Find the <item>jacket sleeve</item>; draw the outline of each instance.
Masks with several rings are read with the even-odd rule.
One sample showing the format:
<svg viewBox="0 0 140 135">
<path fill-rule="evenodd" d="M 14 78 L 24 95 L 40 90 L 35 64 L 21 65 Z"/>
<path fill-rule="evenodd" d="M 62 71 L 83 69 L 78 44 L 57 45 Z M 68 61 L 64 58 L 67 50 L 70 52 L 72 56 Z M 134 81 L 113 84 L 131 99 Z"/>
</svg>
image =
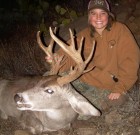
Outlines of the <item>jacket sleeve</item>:
<svg viewBox="0 0 140 135">
<path fill-rule="evenodd" d="M 133 36 L 129 30 L 124 24 L 122 27 L 118 41 L 118 48 L 117 52 L 118 60 L 118 70 L 119 68 L 118 76 L 118 80 L 120 80 L 116 83 L 115 84 L 113 91 L 114 92 L 118 92 L 122 93 L 127 91 L 128 90 L 133 86 L 137 79 L 138 74 L 138 70 L 140 62 L 140 52 L 139 48 L 136 43 Z"/>
</svg>

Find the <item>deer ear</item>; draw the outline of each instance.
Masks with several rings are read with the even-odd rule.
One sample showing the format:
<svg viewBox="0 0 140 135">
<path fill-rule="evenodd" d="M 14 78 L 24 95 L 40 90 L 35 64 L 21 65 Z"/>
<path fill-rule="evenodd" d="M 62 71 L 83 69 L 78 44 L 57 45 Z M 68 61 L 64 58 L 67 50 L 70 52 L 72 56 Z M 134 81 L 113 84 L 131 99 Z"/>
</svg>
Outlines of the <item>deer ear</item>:
<svg viewBox="0 0 140 135">
<path fill-rule="evenodd" d="M 88 100 L 78 93 L 76 93 L 76 96 L 71 96 L 73 97 L 69 98 L 69 102 L 71 106 L 74 110 L 75 111 L 79 114 L 82 115 L 98 116 L 100 116 L 101 115 L 99 110 L 95 108 L 92 104 L 88 102 Z"/>
</svg>

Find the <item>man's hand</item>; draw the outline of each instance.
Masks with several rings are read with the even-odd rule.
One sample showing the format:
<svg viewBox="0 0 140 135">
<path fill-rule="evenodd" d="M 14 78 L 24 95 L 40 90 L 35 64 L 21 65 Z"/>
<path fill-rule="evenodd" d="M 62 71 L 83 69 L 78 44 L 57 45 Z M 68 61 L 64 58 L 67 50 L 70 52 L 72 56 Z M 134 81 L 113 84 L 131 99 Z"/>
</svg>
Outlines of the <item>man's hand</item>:
<svg viewBox="0 0 140 135">
<path fill-rule="evenodd" d="M 45 57 L 46 62 L 51 63 L 52 63 L 52 57 L 46 56 Z"/>
<path fill-rule="evenodd" d="M 55 53 L 53 54 L 53 58 L 50 56 L 45 56 L 45 58 L 46 62 L 51 63 L 52 63 L 53 59 L 56 61 L 58 61 L 59 57 L 59 55 Z"/>
<path fill-rule="evenodd" d="M 120 99 L 118 98 L 122 95 L 119 93 L 110 93 L 108 96 L 109 99 L 111 100 Z"/>
</svg>

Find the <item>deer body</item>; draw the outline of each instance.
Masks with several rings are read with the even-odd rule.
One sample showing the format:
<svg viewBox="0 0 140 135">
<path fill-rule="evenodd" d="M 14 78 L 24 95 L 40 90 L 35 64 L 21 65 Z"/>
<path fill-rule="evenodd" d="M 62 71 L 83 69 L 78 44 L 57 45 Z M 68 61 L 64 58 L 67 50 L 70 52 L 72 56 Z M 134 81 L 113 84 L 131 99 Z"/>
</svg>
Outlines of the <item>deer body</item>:
<svg viewBox="0 0 140 135">
<path fill-rule="evenodd" d="M 84 97 L 74 90 L 70 83 L 63 86 L 59 86 L 56 81 L 57 77 L 58 76 L 50 76 L 48 77 L 38 77 L 24 78 L 12 81 L 4 80 L 3 79 L 0 83 L 1 88 L 0 91 L 0 105 L 1 117 L 7 120 L 8 116 L 17 117 L 23 127 L 26 128 L 30 129 L 33 134 L 39 133 L 47 131 L 56 131 L 63 128 L 68 127 L 69 127 L 72 122 L 77 118 L 78 114 L 89 115 L 93 115 L 97 116 L 100 115 L 99 111 L 92 106 Z"/>
<path fill-rule="evenodd" d="M 85 68 L 92 56 L 93 52 L 89 55 L 88 59 L 84 61 L 81 56 L 82 43 L 81 41 L 81 46 L 79 50 L 75 50 L 73 36 L 70 30 L 70 34 L 72 41 L 72 46 L 68 46 L 65 44 L 54 35 L 50 28 L 50 32 L 52 39 L 50 44 L 47 48 L 43 45 L 39 36 L 39 31 L 37 35 L 37 39 L 38 43 L 48 56 L 52 58 L 50 75 L 48 76 L 33 77 L 23 78 L 16 80 L 11 81 L 5 80 L 0 80 L 0 109 L 2 118 L 6 119 L 10 116 L 18 118 L 21 123 L 22 127 L 29 129 L 32 134 L 39 134 L 46 131 L 56 131 L 70 126 L 71 123 L 77 118 L 78 114 L 82 115 L 91 116 L 100 116 L 100 112 L 84 97 L 75 90 L 70 83 L 71 82 L 79 77 L 80 75 L 89 70 L 85 70 Z M 65 76 L 57 76 L 58 71 L 62 65 L 62 61 L 63 57 L 58 57 L 56 58 L 52 52 L 54 40 L 56 41 L 65 52 L 69 54 L 76 63 L 75 69 L 71 69 L 69 74 Z M 74 55 L 72 54 L 76 54 L 76 60 Z"/>
</svg>

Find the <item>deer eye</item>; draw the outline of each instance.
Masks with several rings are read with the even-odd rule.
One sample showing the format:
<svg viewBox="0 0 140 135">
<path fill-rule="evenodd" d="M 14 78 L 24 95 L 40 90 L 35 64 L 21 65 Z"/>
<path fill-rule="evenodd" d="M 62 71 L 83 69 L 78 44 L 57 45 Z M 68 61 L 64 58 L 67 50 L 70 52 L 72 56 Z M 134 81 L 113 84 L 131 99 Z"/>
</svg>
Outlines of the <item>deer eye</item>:
<svg viewBox="0 0 140 135">
<path fill-rule="evenodd" d="M 54 92 L 54 91 L 50 89 L 46 89 L 45 92 L 51 94 L 55 93 Z"/>
</svg>

